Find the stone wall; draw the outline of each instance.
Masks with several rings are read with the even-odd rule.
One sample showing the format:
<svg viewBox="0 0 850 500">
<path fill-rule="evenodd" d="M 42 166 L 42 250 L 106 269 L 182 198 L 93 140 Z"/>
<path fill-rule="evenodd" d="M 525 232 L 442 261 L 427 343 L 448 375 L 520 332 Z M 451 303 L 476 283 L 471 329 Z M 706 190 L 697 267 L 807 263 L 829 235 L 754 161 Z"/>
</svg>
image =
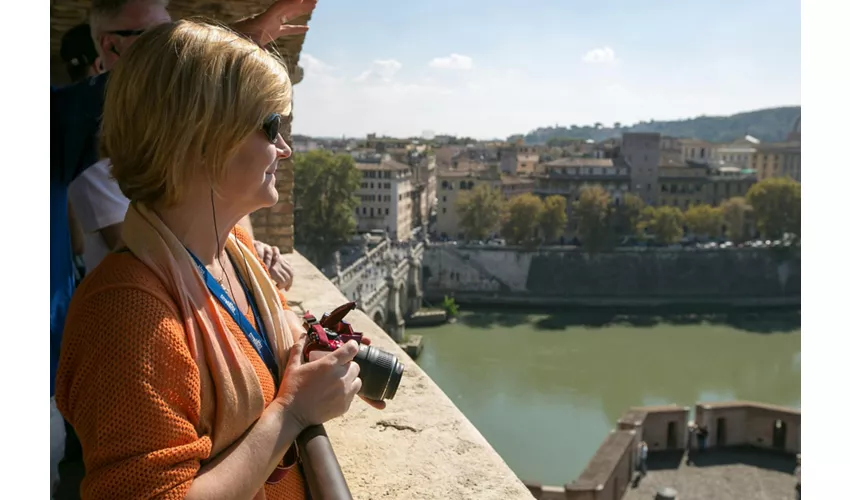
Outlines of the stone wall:
<svg viewBox="0 0 850 500">
<path fill-rule="evenodd" d="M 695 423 L 708 429 L 706 444 L 708 448 L 720 446 L 739 446 L 746 445 L 795 454 L 801 451 L 801 415 L 800 411 L 778 406 L 751 402 L 730 402 L 728 403 L 703 403 L 696 406 Z M 773 445 L 774 428 L 777 420 L 785 425 L 785 445 L 777 449 Z M 719 436 L 718 427 L 720 419 L 725 421 L 725 436 Z"/>
<path fill-rule="evenodd" d="M 731 304 L 800 304 L 800 256 L 798 251 L 786 251 L 784 255 L 774 249 L 694 250 L 627 250 L 596 254 L 589 254 L 576 249 L 545 249 L 538 251 L 524 251 L 507 247 L 460 246 L 436 244 L 428 247 L 423 258 L 424 288 L 426 297 L 432 300 L 441 298 L 445 294 L 454 294 L 458 301 L 492 303 L 541 304 L 590 304 L 606 305 L 678 302 L 727 302 Z"/>
<path fill-rule="evenodd" d="M 276 176 L 276 186 L 280 195 L 279 202 L 273 207 L 255 212 L 251 217 L 255 238 L 279 247 L 284 254 L 292 251 L 294 238 L 293 227 L 294 223 L 293 188 L 293 168 L 291 160 L 281 161 Z M 51 60 L 51 83 L 56 84 L 68 83 L 64 66 L 58 56 L 61 37 L 71 28 L 82 22 L 87 22 L 91 0 L 51 0 L 50 40 Z M 219 0 L 206 1 L 192 0 L 171 0 L 169 10 L 174 20 L 192 16 L 202 16 L 229 23 L 264 11 L 271 2 L 260 0 L 244 0 L 239 2 Z M 299 56 L 304 40 L 304 35 L 281 40 L 274 48 L 280 53 L 290 71 L 290 75 L 294 83 L 298 83 L 304 73 L 298 65 Z M 291 144 L 291 127 L 287 125 L 283 134 L 286 141 Z M 294 25 L 307 22 L 310 18 L 293 20 Z"/>
<path fill-rule="evenodd" d="M 569 500 L 622 500 L 632 479 L 636 463 L 636 446 L 641 440 L 646 441 L 650 451 L 683 450 L 688 446 L 688 423 L 689 407 L 676 405 L 632 407 L 617 421 L 617 428 L 608 435 L 589 462 L 579 478 L 563 487 L 528 484 L 528 488 L 536 499 L 547 500 L 562 498 Z M 779 406 L 742 401 L 722 403 L 698 403 L 695 407 L 695 424 L 708 427 L 707 448 L 717 447 L 717 419 L 725 419 L 726 433 L 724 446 L 753 446 L 791 454 L 800 454 L 800 411 Z M 778 449 L 772 446 L 772 430 L 777 420 L 786 424 L 787 439 L 784 448 Z M 667 434 L 671 424 L 675 439 L 668 445 Z"/>
<path fill-rule="evenodd" d="M 478 431 L 429 377 L 399 348 L 397 344 L 362 311 L 356 309 L 347 318 L 357 330 L 362 331 L 372 339 L 374 345 L 399 357 L 405 365 L 405 372 L 396 396 L 383 411 L 375 410 L 357 399 L 345 416 L 327 423 L 326 427 L 354 498 L 361 499 L 375 498 L 436 500 L 469 499 L 532 499 L 531 493 Z M 293 309 L 300 314 L 307 310 L 320 314 L 346 302 L 346 298 L 320 271 L 297 252 L 285 257 L 294 267 L 296 277 L 292 289 L 284 294 Z"/>
</svg>

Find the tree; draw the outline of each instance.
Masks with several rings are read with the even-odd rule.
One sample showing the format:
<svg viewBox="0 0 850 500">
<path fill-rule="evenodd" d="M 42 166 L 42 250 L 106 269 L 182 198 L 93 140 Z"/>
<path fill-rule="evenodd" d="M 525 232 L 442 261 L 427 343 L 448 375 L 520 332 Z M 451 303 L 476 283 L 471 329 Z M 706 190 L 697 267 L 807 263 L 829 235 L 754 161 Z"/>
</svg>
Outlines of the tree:
<svg viewBox="0 0 850 500">
<path fill-rule="evenodd" d="M 504 201 L 501 193 L 486 184 L 478 184 L 474 189 L 461 193 L 458 197 L 456 206 L 460 220 L 459 225 L 464 231 L 468 239 L 479 240 L 486 239 L 499 228 L 504 210 Z"/>
<path fill-rule="evenodd" d="M 636 235 L 639 231 L 639 225 L 645 205 L 641 198 L 631 193 L 627 193 L 620 204 L 611 208 L 611 225 L 613 230 L 616 235 L 621 236 Z"/>
<path fill-rule="evenodd" d="M 293 198 L 295 209 L 294 225 L 299 244 L 303 244 L 307 255 L 319 268 L 329 261 L 334 252 L 346 243 L 356 230 L 356 221 L 353 213 L 359 202 L 354 194 L 360 185 L 361 174 L 356 168 L 354 160 L 349 155 L 335 155 L 322 149 L 296 155 L 294 159 L 294 181 Z"/>
<path fill-rule="evenodd" d="M 502 228 L 502 234 L 510 244 L 532 247 L 540 243 L 539 234 L 541 219 L 545 209 L 544 203 L 539 197 L 530 193 L 526 193 L 509 200 L 506 218 Z"/>
<path fill-rule="evenodd" d="M 703 236 L 711 238 L 715 238 L 719 236 L 722 230 L 724 213 L 722 209 L 705 204 L 698 204 L 690 207 L 684 214 L 684 220 L 689 229 L 689 232 L 694 235 Z"/>
<path fill-rule="evenodd" d="M 592 185 L 582 189 L 578 199 L 574 204 L 573 215 L 577 223 L 577 232 L 584 248 L 591 252 L 595 252 L 604 248 L 609 242 L 608 209 L 610 197 L 607 191 L 598 185 Z"/>
<path fill-rule="evenodd" d="M 683 237 L 683 230 L 684 216 L 678 207 L 662 206 L 660 207 L 649 207 L 645 210 L 646 222 L 650 230 L 655 236 L 657 242 L 663 245 L 669 245 L 677 242 Z"/>
<path fill-rule="evenodd" d="M 567 205 L 567 201 L 563 196 L 557 195 L 545 197 L 543 212 L 540 219 L 540 228 L 542 232 L 544 242 L 550 242 L 558 239 L 563 235 L 567 222 L 567 217 L 566 213 Z"/>
<path fill-rule="evenodd" d="M 725 201 L 720 207 L 727 230 L 727 237 L 735 243 L 741 243 L 747 240 L 747 221 L 752 210 L 752 208 L 743 197 L 734 197 Z"/>
<path fill-rule="evenodd" d="M 752 186 L 745 197 L 753 210 L 757 225 L 762 237 L 770 239 L 781 239 L 785 233 L 790 233 L 799 237 L 801 228 L 801 185 L 790 178 L 770 178 L 761 181 Z"/>
</svg>

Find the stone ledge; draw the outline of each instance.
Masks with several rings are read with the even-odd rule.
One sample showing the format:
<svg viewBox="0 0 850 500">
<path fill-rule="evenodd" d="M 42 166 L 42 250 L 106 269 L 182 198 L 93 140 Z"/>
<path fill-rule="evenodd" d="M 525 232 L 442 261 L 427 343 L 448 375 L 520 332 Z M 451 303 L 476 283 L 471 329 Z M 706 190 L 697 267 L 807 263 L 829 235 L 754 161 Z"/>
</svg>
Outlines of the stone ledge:
<svg viewBox="0 0 850 500">
<path fill-rule="evenodd" d="M 405 363 L 405 373 L 395 399 L 390 401 L 384 411 L 374 410 L 357 398 L 346 415 L 325 424 L 354 499 L 384 498 L 389 499 L 534 499 L 528 489 L 469 421 L 433 381 L 403 352 L 401 348 L 362 311 L 356 310 L 347 317 L 354 326 L 372 339 L 373 344 L 399 357 Z M 327 313 L 348 299 L 307 259 L 295 252 L 285 256 L 295 270 L 294 286 L 285 295 L 293 310 L 299 313 L 309 310 L 315 314 Z"/>
</svg>

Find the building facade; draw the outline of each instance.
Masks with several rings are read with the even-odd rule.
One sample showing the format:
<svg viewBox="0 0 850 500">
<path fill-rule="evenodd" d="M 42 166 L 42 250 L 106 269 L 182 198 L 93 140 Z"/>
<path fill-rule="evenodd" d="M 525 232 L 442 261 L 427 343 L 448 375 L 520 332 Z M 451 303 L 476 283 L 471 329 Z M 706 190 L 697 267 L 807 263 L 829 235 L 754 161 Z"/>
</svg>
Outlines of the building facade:
<svg viewBox="0 0 850 500">
<path fill-rule="evenodd" d="M 659 166 L 659 180 L 660 186 L 659 205 L 678 207 L 683 211 L 694 205 L 705 203 L 707 191 L 705 187 L 708 180 L 708 172 L 709 168 L 706 164 L 685 162 L 677 159 L 670 159 Z"/>
<path fill-rule="evenodd" d="M 366 232 L 374 230 L 382 230 L 393 239 L 404 241 L 410 238 L 412 230 L 414 188 L 413 175 L 409 166 L 381 155 L 376 161 L 368 161 L 368 158 L 362 157 L 356 159 L 356 165 L 362 176 L 360 188 L 355 193 L 361 203 L 355 210 L 358 232 Z"/>
<path fill-rule="evenodd" d="M 661 135 L 657 133 L 623 133 L 620 155 L 630 165 L 630 191 L 641 198 L 648 205 L 653 205 L 657 203 L 660 190 L 658 183 L 661 148 Z"/>
<path fill-rule="evenodd" d="M 761 145 L 758 147 L 753 157 L 753 167 L 759 180 L 775 177 L 789 177 L 797 182 L 801 181 L 800 167 L 801 153 L 800 141 L 790 141 L 781 143 L 769 143 Z"/>
<path fill-rule="evenodd" d="M 630 190 L 631 181 L 630 168 L 626 162 L 619 158 L 562 158 L 543 165 L 543 172 L 535 176 L 535 193 L 542 198 L 549 196 L 559 195 L 567 199 L 567 213 L 568 225 L 566 233 L 568 236 L 573 234 L 577 227 L 577 222 L 572 216 L 574 204 L 578 199 L 582 189 L 591 185 L 599 185 L 608 192 L 612 204 L 619 205 Z"/>
</svg>

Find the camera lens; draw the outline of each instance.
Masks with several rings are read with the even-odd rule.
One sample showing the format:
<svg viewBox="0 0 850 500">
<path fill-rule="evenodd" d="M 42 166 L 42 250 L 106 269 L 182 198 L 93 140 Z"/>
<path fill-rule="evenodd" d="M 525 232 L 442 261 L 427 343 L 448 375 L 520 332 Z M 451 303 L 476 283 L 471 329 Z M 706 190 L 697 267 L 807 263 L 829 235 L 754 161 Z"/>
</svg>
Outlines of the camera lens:
<svg viewBox="0 0 850 500">
<path fill-rule="evenodd" d="M 386 399 L 393 399 L 404 371 L 404 365 L 393 355 L 369 345 L 360 344 L 358 353 L 353 360 L 360 366 L 360 377 L 362 381 L 362 386 L 360 394 L 370 399 L 382 401 Z"/>
</svg>

